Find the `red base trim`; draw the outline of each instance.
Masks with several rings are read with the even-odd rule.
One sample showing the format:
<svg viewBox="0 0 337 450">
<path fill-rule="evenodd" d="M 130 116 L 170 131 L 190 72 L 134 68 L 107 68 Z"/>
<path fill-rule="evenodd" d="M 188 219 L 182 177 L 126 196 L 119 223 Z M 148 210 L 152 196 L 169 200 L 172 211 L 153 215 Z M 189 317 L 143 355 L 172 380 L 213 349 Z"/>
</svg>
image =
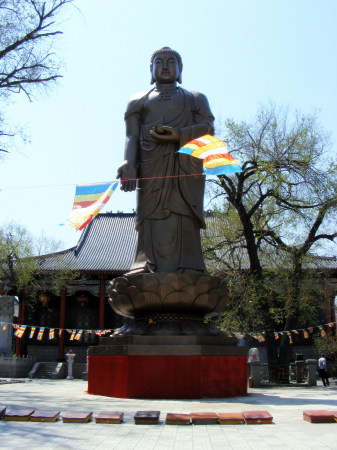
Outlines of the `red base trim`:
<svg viewBox="0 0 337 450">
<path fill-rule="evenodd" d="M 247 395 L 247 356 L 88 356 L 88 393 L 112 397 L 127 398 L 169 399 L 182 398 L 194 399 L 206 397 L 219 398 Z"/>
</svg>

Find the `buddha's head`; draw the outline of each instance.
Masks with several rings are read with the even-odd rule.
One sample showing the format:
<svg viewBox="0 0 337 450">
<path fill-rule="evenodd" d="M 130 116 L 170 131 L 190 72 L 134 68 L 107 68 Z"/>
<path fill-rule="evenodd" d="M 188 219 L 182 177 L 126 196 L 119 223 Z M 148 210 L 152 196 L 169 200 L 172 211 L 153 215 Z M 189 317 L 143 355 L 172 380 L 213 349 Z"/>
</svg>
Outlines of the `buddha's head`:
<svg viewBox="0 0 337 450">
<path fill-rule="evenodd" d="M 151 75 L 151 84 L 157 82 L 163 84 L 170 84 L 176 82 L 182 83 L 182 70 L 183 66 L 181 57 L 178 52 L 168 47 L 164 47 L 154 52 L 151 58 L 151 63 L 150 67 Z"/>
</svg>

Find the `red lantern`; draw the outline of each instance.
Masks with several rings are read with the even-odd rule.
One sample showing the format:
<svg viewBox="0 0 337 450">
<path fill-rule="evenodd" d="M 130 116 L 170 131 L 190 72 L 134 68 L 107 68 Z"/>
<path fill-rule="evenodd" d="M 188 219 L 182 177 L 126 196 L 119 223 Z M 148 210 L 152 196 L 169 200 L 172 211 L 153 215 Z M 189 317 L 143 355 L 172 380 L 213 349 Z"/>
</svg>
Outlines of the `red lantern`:
<svg viewBox="0 0 337 450">
<path fill-rule="evenodd" d="M 76 301 L 82 305 L 80 306 L 82 306 L 87 303 L 89 302 L 89 298 L 88 296 L 84 294 L 79 294 L 81 295 L 76 296 Z"/>
<path fill-rule="evenodd" d="M 51 297 L 47 294 L 45 293 L 43 293 L 39 295 L 38 300 L 43 304 L 41 305 L 45 306 L 51 301 Z"/>
</svg>

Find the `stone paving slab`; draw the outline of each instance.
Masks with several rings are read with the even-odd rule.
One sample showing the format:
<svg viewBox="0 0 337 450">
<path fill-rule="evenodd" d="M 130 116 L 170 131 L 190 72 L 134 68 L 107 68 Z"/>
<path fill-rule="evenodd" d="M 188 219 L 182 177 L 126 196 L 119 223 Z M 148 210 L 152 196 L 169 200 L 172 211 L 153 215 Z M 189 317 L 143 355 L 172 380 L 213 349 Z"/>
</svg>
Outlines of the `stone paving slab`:
<svg viewBox="0 0 337 450">
<path fill-rule="evenodd" d="M 249 396 L 224 399 L 177 400 L 147 400 L 123 399 L 89 395 L 85 392 L 87 388 L 87 382 L 80 380 L 23 380 L 26 382 L 0 385 L 0 404 L 8 406 L 8 410 L 33 408 L 53 411 L 57 410 L 64 414 L 71 412 L 93 411 L 93 417 L 103 411 L 124 411 L 124 422 L 120 424 L 99 424 L 94 421 L 85 424 L 56 422 L 52 423 L 0 421 L 1 449 L 41 449 L 46 450 L 75 449 L 162 450 L 265 449 L 337 449 L 337 423 L 313 424 L 303 420 L 303 410 L 337 410 L 337 387 L 276 387 L 249 390 Z M 259 425 L 203 425 L 182 427 L 178 425 L 165 425 L 166 413 L 214 412 L 218 413 L 247 411 L 249 410 L 267 410 L 273 417 L 273 424 Z M 138 410 L 157 410 L 161 412 L 159 425 L 135 425 L 133 417 Z"/>
</svg>

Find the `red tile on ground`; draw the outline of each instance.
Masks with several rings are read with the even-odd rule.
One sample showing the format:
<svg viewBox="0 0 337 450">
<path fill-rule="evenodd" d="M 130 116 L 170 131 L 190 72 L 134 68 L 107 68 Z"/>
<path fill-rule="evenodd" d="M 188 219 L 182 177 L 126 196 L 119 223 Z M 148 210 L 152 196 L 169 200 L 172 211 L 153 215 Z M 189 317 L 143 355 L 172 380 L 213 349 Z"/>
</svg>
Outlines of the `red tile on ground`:
<svg viewBox="0 0 337 450">
<path fill-rule="evenodd" d="M 210 412 L 201 412 L 197 413 L 191 413 L 191 415 L 192 423 L 196 425 L 201 425 L 218 424 L 218 416 L 216 413 Z"/>
<path fill-rule="evenodd" d="M 92 417 L 93 413 L 91 412 L 87 413 L 75 412 L 71 412 L 62 416 L 62 419 L 64 423 L 86 423 L 92 420 Z"/>
<path fill-rule="evenodd" d="M 95 418 L 96 423 L 116 424 L 122 422 L 124 417 L 124 413 L 122 412 L 107 412 L 106 411 L 99 413 Z"/>
<path fill-rule="evenodd" d="M 60 415 L 60 411 L 44 411 L 38 410 L 33 413 L 30 417 L 30 421 L 35 422 L 55 422 L 59 419 Z"/>
<path fill-rule="evenodd" d="M 166 418 L 166 424 L 173 425 L 187 425 L 191 424 L 191 415 L 189 414 L 171 413 L 167 413 Z"/>
<path fill-rule="evenodd" d="M 243 411 L 242 414 L 245 420 L 246 424 L 271 424 L 273 419 L 273 418 L 268 411 Z"/>
<path fill-rule="evenodd" d="M 21 409 L 23 410 L 18 410 L 14 411 L 6 412 L 4 419 L 7 421 L 27 421 L 29 420 L 31 415 L 33 414 L 35 410 L 33 409 Z"/>
<path fill-rule="evenodd" d="M 158 424 L 159 421 L 160 411 L 137 411 L 134 417 L 135 424 Z"/>
<path fill-rule="evenodd" d="M 245 424 L 245 421 L 243 416 L 242 413 L 236 413 L 230 412 L 232 413 L 218 413 L 219 424 L 223 425 L 232 424 Z"/>
<path fill-rule="evenodd" d="M 335 421 L 335 417 L 333 412 L 325 410 L 304 410 L 303 413 L 303 419 L 311 423 L 331 423 Z"/>
</svg>

